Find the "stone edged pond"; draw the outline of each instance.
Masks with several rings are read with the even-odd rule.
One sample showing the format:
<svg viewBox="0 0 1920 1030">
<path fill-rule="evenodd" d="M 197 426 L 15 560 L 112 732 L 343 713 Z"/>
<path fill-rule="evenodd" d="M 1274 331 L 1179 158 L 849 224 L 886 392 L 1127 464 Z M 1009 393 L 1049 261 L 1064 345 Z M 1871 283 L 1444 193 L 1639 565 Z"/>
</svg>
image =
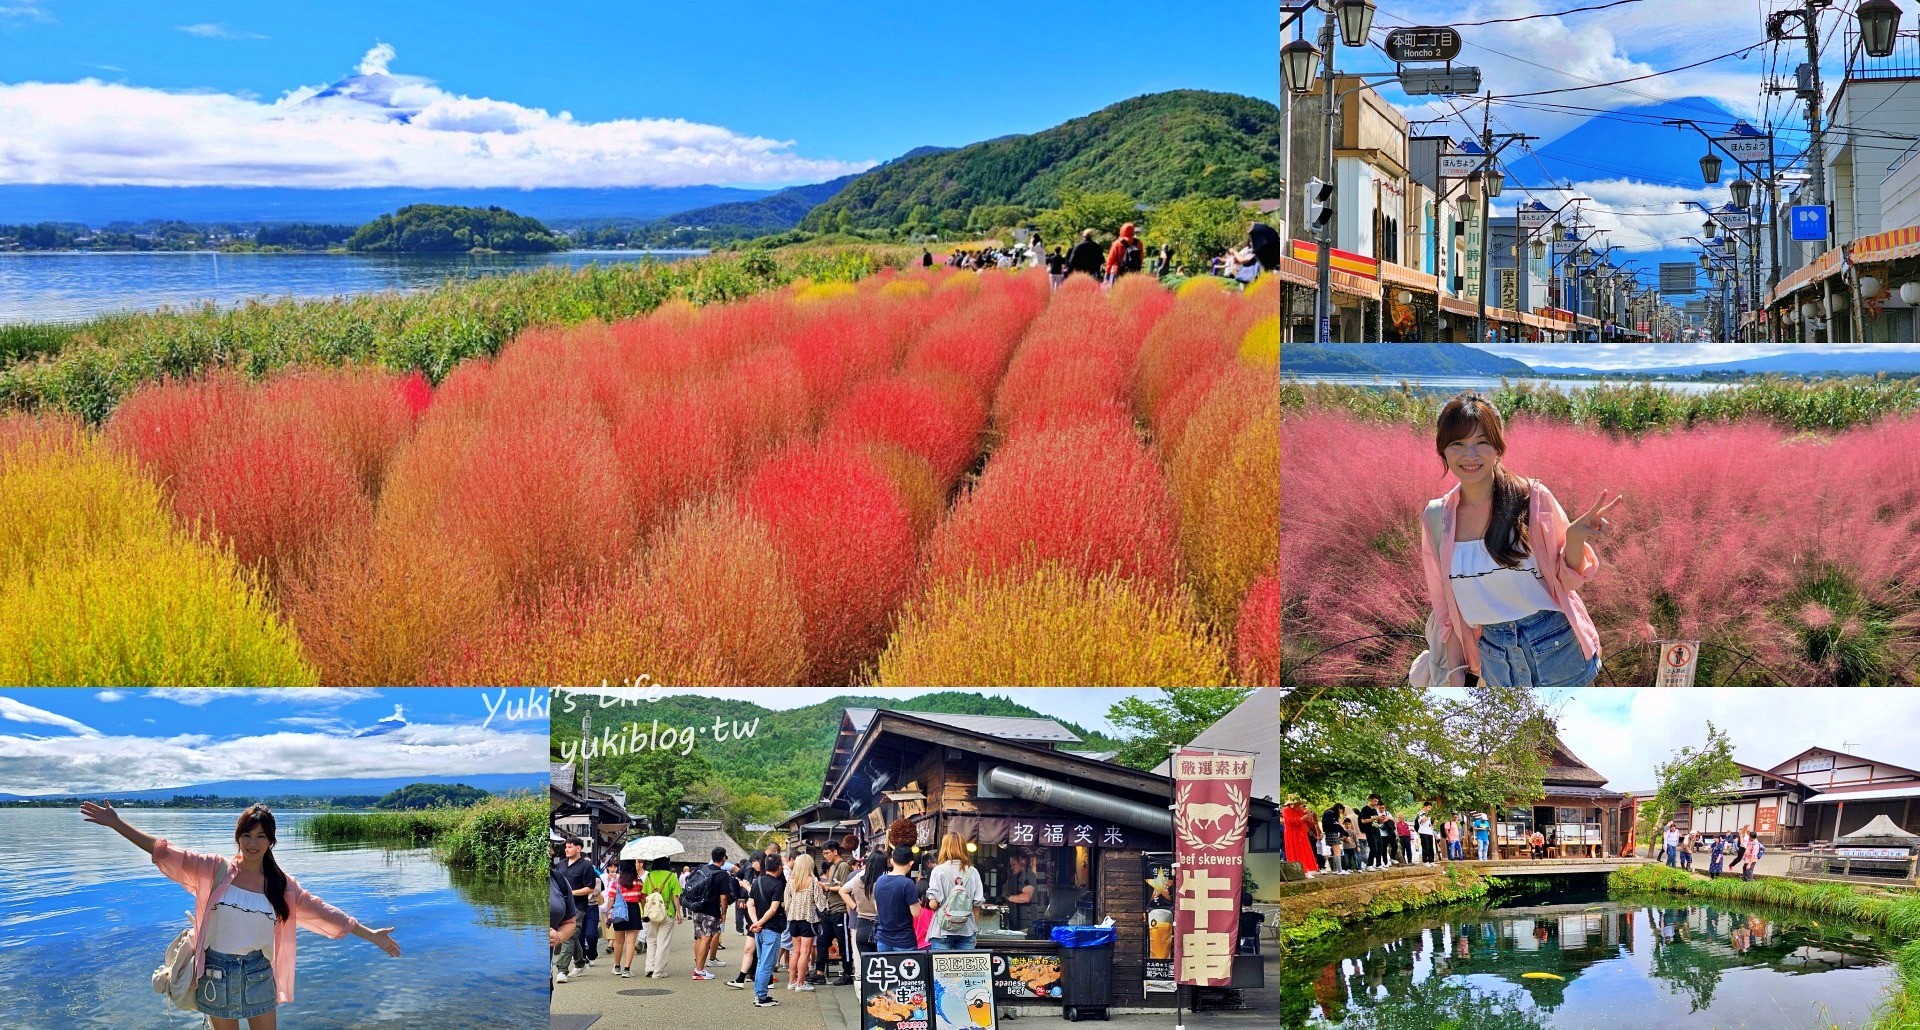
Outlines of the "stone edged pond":
<svg viewBox="0 0 1920 1030">
<path fill-rule="evenodd" d="M 1896 977 L 1884 932 L 1870 925 L 1788 909 L 1670 894 L 1609 895 L 1602 880 L 1567 877 L 1521 892 L 1510 886 L 1497 900 L 1457 904 L 1379 918 L 1319 939 L 1282 960 L 1281 1027 L 1352 1030 L 1570 1030 L 1619 1027 L 1727 1030 L 1865 1026 Z"/>
</svg>

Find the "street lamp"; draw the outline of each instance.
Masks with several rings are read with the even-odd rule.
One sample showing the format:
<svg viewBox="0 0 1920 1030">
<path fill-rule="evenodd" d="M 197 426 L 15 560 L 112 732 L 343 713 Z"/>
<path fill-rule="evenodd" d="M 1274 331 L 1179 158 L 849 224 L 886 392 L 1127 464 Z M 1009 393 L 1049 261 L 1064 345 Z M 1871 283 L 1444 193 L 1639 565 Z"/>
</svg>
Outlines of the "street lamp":
<svg viewBox="0 0 1920 1030">
<path fill-rule="evenodd" d="M 1702 269 L 1711 269 L 1711 257 L 1704 252 L 1699 255 L 1699 263 Z"/>
<path fill-rule="evenodd" d="M 1532 256 L 1536 261 L 1544 258 L 1546 253 L 1546 244 L 1541 238 L 1535 237 L 1532 243 Z"/>
<path fill-rule="evenodd" d="M 1743 210 L 1747 208 L 1752 197 L 1753 183 L 1743 177 L 1736 180 L 1729 185 L 1730 195 L 1735 206 Z"/>
<path fill-rule="evenodd" d="M 1718 238 L 1719 225 L 1718 221 L 1710 217 L 1703 224 L 1703 228 L 1707 239 L 1713 240 Z"/>
<path fill-rule="evenodd" d="M 1701 158 L 1699 162 L 1704 182 L 1708 184 L 1717 183 L 1720 179 L 1723 162 L 1721 158 L 1710 151 Z"/>
<path fill-rule="evenodd" d="M 1858 5 L 1857 14 L 1863 46 L 1869 55 L 1878 58 L 1888 57 L 1893 52 L 1902 10 L 1891 0 L 1865 0 Z"/>
<path fill-rule="evenodd" d="M 1486 195 L 1491 198 L 1496 198 L 1501 195 L 1504 182 L 1504 175 L 1495 168 L 1489 167 L 1486 171 L 1483 178 L 1483 189 Z"/>
<path fill-rule="evenodd" d="M 1316 68 L 1321 58 L 1319 48 L 1304 39 L 1295 39 L 1281 48 L 1282 69 L 1287 90 L 1296 95 L 1303 95 L 1312 91 Z"/>
<path fill-rule="evenodd" d="M 1338 0 L 1336 14 L 1344 45 L 1351 47 L 1361 47 L 1367 45 L 1376 7 L 1376 0 Z"/>
</svg>

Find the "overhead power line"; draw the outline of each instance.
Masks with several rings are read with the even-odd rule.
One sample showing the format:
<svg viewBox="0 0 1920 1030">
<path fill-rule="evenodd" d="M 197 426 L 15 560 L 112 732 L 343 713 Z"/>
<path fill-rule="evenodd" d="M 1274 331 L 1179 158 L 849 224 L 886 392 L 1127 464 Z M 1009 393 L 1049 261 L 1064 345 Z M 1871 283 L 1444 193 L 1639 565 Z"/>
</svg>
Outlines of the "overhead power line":
<svg viewBox="0 0 1920 1030">
<path fill-rule="evenodd" d="M 1521 22 L 1545 18 L 1553 18 L 1574 14 L 1608 9 L 1632 3 L 1643 2 L 1645 0 L 1613 0 L 1613 2 L 1563 11 L 1466 23 L 1454 23 L 1451 27 L 1458 28 Z"/>
</svg>

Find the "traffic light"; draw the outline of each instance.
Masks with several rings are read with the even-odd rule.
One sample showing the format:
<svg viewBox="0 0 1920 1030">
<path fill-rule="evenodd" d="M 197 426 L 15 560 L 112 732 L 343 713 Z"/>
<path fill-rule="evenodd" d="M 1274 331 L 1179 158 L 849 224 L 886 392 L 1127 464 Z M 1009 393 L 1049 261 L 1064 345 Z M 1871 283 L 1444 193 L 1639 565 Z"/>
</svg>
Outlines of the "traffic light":
<svg viewBox="0 0 1920 1030">
<path fill-rule="evenodd" d="M 1334 184 L 1312 177 L 1307 186 L 1307 194 L 1310 205 L 1309 228 L 1315 233 L 1325 233 L 1334 217 Z"/>
</svg>

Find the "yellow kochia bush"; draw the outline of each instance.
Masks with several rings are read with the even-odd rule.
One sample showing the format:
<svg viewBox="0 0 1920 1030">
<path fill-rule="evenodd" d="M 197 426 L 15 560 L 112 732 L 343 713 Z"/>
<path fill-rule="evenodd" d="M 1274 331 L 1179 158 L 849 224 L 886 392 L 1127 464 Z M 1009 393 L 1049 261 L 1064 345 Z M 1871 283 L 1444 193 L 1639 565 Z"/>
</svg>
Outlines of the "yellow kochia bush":
<svg viewBox="0 0 1920 1030">
<path fill-rule="evenodd" d="M 292 633 L 259 586 L 249 579 L 231 553 L 200 541 L 170 523 L 158 487 L 84 430 L 55 422 L 22 430 L 17 419 L 0 434 L 0 642 L 0 683 L 112 685 L 310 685 L 317 679 Z"/>
<path fill-rule="evenodd" d="M 1181 507 L 1180 537 L 1203 613 L 1218 626 L 1230 626 L 1251 583 L 1277 562 L 1279 547 L 1279 422 L 1277 377 L 1245 366 L 1233 366 L 1217 380 L 1197 410 L 1168 461 L 1170 483 Z"/>
<path fill-rule="evenodd" d="M 872 686 L 962 686 L 988 683 L 1011 686 L 1167 686 L 1224 685 L 1230 681 L 1225 650 L 1196 616 L 1185 593 L 1170 596 L 1149 587 L 1104 575 L 1087 578 L 1052 563 L 1024 575 L 987 578 L 969 572 L 963 579 L 938 582 L 908 608 L 880 660 Z"/>
</svg>

